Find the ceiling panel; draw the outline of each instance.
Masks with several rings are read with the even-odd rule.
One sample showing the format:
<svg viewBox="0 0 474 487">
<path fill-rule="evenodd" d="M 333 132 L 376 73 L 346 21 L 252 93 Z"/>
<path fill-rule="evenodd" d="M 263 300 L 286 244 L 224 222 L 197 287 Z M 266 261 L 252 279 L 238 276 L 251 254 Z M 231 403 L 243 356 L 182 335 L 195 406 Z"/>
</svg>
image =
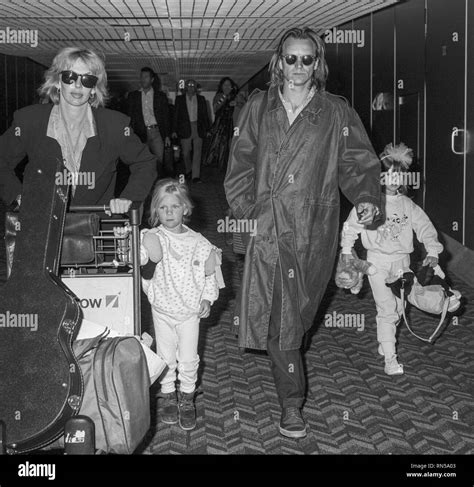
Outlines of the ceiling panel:
<svg viewBox="0 0 474 487">
<path fill-rule="evenodd" d="M 111 89 L 136 89 L 140 67 L 149 66 L 160 74 L 164 86 L 174 90 L 178 80 L 192 77 L 200 83 L 204 90 L 214 90 L 221 76 L 230 76 L 240 85 L 267 64 L 282 32 L 290 27 L 308 25 L 321 35 L 328 29 L 392 4 L 399 0 L 180 0 L 0 0 L 0 30 L 12 29 L 34 30 L 38 31 L 38 45 L 33 47 L 25 43 L 0 43 L 0 53 L 25 56 L 49 66 L 58 49 L 67 46 L 78 46 L 90 48 L 101 54 L 105 58 Z"/>
</svg>

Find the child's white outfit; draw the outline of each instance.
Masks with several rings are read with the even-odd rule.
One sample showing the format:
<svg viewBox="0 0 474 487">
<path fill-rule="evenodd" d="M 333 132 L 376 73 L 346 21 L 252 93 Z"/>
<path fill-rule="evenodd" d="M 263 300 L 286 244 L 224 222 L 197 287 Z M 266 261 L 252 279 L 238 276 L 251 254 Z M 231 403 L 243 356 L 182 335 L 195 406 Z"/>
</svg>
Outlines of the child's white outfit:
<svg viewBox="0 0 474 487">
<path fill-rule="evenodd" d="M 153 232 L 158 236 L 163 252 L 163 258 L 156 266 L 152 280 L 142 279 L 143 288 L 151 305 L 156 339 L 157 352 L 167 363 L 168 369 L 161 381 L 161 392 L 166 394 L 175 391 L 176 370 L 177 368 L 181 392 L 190 393 L 194 392 L 199 362 L 199 356 L 197 352 L 200 320 L 198 316 L 202 300 L 208 300 L 212 305 L 218 297 L 220 287 L 224 287 L 220 265 L 220 251 L 199 233 L 184 225 L 185 233 L 173 233 L 161 225 L 156 228 L 141 230 L 141 240 L 146 232 Z M 211 257 L 215 257 L 215 272 L 206 276 L 206 262 Z M 141 250 L 141 265 L 145 265 L 149 259 L 147 251 L 142 243 Z"/>
<path fill-rule="evenodd" d="M 413 251 L 413 230 L 419 241 L 424 244 L 428 256 L 437 257 L 443 250 L 443 246 L 439 243 L 436 230 L 424 211 L 406 196 L 400 194 L 395 196 L 385 195 L 386 199 L 385 211 L 386 217 L 386 222 L 375 230 L 368 230 L 362 225 L 357 222 L 357 209 L 353 208 L 343 227 L 341 238 L 342 254 L 349 254 L 360 233 L 363 246 L 367 249 L 367 261 L 371 262 L 377 269 L 376 273 L 368 276 L 377 310 L 376 322 L 377 326 L 377 339 L 381 346 L 387 362 L 395 353 L 396 333 L 396 327 L 402 315 L 402 301 L 394 295 L 391 289 L 386 286 L 386 282 L 393 282 L 410 269 L 410 255 Z"/>
</svg>

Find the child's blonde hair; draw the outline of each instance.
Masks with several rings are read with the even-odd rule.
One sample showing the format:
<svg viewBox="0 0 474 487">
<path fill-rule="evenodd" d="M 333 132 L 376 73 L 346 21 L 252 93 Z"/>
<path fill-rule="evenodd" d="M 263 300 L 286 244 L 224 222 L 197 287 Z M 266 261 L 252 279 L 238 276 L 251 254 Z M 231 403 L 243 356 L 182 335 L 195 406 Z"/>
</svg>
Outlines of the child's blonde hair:
<svg viewBox="0 0 474 487">
<path fill-rule="evenodd" d="M 149 224 L 153 227 L 157 226 L 160 222 L 158 214 L 158 209 L 161 199 L 167 194 L 172 194 L 176 195 L 183 205 L 186 207 L 187 211 L 185 215 L 183 215 L 183 220 L 186 224 L 189 220 L 194 206 L 189 196 L 189 191 L 187 185 L 171 178 L 166 178 L 158 181 L 154 187 L 151 202 Z"/>
<path fill-rule="evenodd" d="M 383 166 L 387 171 L 391 170 L 396 173 L 407 172 L 413 160 L 413 150 L 409 148 L 402 142 L 395 146 L 391 143 L 386 145 L 383 152 L 379 156 Z M 402 194 L 407 194 L 408 190 L 406 185 L 401 185 L 397 191 Z"/>
</svg>

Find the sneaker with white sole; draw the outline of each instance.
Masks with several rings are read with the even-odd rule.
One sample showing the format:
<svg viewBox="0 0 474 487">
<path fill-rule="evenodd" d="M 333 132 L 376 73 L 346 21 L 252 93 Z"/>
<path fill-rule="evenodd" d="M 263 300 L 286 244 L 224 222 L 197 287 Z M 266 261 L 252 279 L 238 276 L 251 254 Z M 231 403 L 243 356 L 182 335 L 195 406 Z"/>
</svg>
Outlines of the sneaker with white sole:
<svg viewBox="0 0 474 487">
<path fill-rule="evenodd" d="M 393 355 L 390 359 L 385 359 L 385 365 L 384 370 L 386 374 L 391 376 L 394 375 L 400 375 L 404 374 L 403 365 L 399 363 L 397 359 L 397 355 Z"/>
<path fill-rule="evenodd" d="M 295 407 L 289 407 L 283 408 L 279 426 L 279 430 L 282 435 L 291 438 L 304 438 L 307 434 L 307 426 L 299 408 Z"/>
</svg>

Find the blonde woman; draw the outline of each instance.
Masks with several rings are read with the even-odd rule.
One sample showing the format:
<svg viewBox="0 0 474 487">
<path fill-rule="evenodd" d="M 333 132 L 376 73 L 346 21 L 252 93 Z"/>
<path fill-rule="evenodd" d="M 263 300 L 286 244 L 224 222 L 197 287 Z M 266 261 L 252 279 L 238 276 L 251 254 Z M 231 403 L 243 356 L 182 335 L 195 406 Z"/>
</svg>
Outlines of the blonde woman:
<svg viewBox="0 0 474 487">
<path fill-rule="evenodd" d="M 156 159 L 129 127 L 130 119 L 119 112 L 103 108 L 107 95 L 107 76 L 102 59 L 91 50 L 73 47 L 68 47 L 61 50 L 54 59 L 52 65 L 45 73 L 45 81 L 38 91 L 41 97 L 48 97 L 53 104 L 36 104 L 21 109 L 15 112 L 12 125 L 0 138 L 0 196 L 7 204 L 20 199 L 22 184 L 15 174 L 15 167 L 28 155 L 28 162 L 24 175 L 23 184 L 33 188 L 38 182 L 34 178 L 42 175 L 41 184 L 53 184 L 56 180 L 71 185 L 72 205 L 88 205 L 105 204 L 110 205 L 112 213 L 124 213 L 128 210 L 132 201 L 143 201 L 148 193 L 156 176 Z M 117 199 L 114 195 L 117 163 L 119 158 L 130 168 L 129 182 Z M 56 168 L 58 159 L 65 164 L 60 172 L 51 171 L 52 164 Z"/>
</svg>

